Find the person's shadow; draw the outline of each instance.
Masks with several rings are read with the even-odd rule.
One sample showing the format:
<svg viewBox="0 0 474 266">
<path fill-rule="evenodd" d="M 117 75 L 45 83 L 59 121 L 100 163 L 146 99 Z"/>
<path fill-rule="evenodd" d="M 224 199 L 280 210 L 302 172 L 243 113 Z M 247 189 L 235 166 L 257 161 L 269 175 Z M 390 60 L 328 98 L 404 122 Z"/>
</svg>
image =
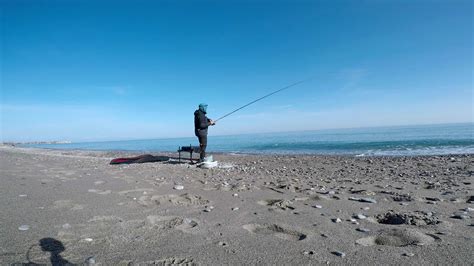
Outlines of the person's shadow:
<svg viewBox="0 0 474 266">
<path fill-rule="evenodd" d="M 63 258 L 63 257 L 59 254 L 65 250 L 65 248 L 61 241 L 57 240 L 53 238 L 44 238 L 39 240 L 39 244 L 42 250 L 43 251 L 50 252 L 50 261 L 53 266 L 60 265 L 73 265 L 69 261 Z"/>
<path fill-rule="evenodd" d="M 72 263 L 65 259 L 59 254 L 66 250 L 62 242 L 56 239 L 52 238 L 41 238 L 38 244 L 33 244 L 28 250 L 26 254 L 27 263 L 15 263 L 9 264 L 15 266 L 33 266 L 46 265 L 44 264 L 40 264 L 35 262 L 31 260 L 30 255 L 31 250 L 35 247 L 40 247 L 43 252 L 50 252 L 50 261 L 51 265 L 56 266 L 73 265 L 77 264 Z"/>
</svg>

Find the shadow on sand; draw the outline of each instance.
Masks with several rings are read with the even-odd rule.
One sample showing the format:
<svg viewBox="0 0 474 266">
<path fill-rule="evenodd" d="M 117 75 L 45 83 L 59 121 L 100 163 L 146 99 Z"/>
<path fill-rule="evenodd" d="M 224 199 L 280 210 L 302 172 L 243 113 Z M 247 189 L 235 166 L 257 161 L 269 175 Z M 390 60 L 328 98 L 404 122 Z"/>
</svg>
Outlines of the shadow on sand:
<svg viewBox="0 0 474 266">
<path fill-rule="evenodd" d="M 30 256 L 30 252 L 32 248 L 39 245 L 39 246 L 43 252 L 50 252 L 50 265 L 56 266 L 69 265 L 77 265 L 72 263 L 65 259 L 59 254 L 66 250 L 62 242 L 56 239 L 52 238 L 41 238 L 38 244 L 35 244 L 30 247 L 26 253 L 27 263 L 15 263 L 10 265 L 44 265 L 44 263 L 37 263 L 31 260 Z"/>
</svg>

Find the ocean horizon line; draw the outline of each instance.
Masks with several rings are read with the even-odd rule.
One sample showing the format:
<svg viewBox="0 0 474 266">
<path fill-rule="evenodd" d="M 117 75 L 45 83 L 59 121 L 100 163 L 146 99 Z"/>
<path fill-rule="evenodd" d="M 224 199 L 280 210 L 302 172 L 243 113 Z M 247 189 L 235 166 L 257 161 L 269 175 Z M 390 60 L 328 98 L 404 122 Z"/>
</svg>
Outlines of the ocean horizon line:
<svg viewBox="0 0 474 266">
<path fill-rule="evenodd" d="M 396 155 L 445 154 L 454 153 L 458 154 L 469 153 L 474 153 L 474 123 L 456 123 L 453 124 L 417 125 L 382 127 L 320 130 L 246 134 L 234 135 L 210 135 L 210 140 L 208 146 L 209 151 L 215 152 L 261 154 L 337 154 L 376 155 Z M 198 146 L 197 137 L 181 137 L 179 138 L 146 139 L 113 141 L 98 141 L 70 143 L 36 144 L 22 145 L 29 147 L 60 149 L 77 149 L 84 150 L 163 152 L 176 151 L 178 147 L 191 145 Z"/>
<path fill-rule="evenodd" d="M 233 137 L 255 135 L 278 134 L 305 133 L 317 132 L 332 131 L 359 130 L 382 129 L 401 128 L 418 127 L 443 126 L 468 125 L 472 124 L 474 127 L 474 122 L 458 122 L 454 123 L 440 123 L 418 124 L 389 125 L 385 126 L 372 126 L 350 127 L 331 128 L 313 129 L 300 130 L 278 131 L 255 132 L 232 134 L 220 134 L 214 135 L 211 130 L 208 137 Z M 66 143 L 81 144 L 101 142 L 114 142 L 137 141 L 169 140 L 173 140 L 195 138 L 194 134 L 189 136 L 173 137 L 131 138 L 107 139 L 102 139 L 80 140 L 78 141 L 65 139 L 47 140 L 41 140 L 17 142 L 11 141 L 2 141 L 2 143 L 29 144 L 39 143 L 44 144 L 62 144 Z"/>
</svg>

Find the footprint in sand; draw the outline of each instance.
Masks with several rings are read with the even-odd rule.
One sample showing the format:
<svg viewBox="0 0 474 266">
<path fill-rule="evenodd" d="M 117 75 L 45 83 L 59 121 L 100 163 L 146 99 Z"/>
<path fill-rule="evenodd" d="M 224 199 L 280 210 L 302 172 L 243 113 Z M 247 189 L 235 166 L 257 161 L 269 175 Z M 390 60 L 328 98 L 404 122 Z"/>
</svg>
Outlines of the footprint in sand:
<svg viewBox="0 0 474 266">
<path fill-rule="evenodd" d="M 168 195 L 164 195 L 142 196 L 137 199 L 137 203 L 141 205 L 146 207 L 170 203 L 174 205 L 181 206 L 199 206 L 208 204 L 211 201 L 204 199 L 198 195 L 186 194 L 178 195 L 170 194 Z"/>
<path fill-rule="evenodd" d="M 419 231 L 412 229 L 394 229 L 390 230 L 386 230 L 380 231 L 377 235 L 363 238 L 356 240 L 356 243 L 365 246 L 382 245 L 400 247 L 412 245 L 427 245 L 432 243 L 436 241 L 442 241 L 439 237 L 429 234 L 425 234 Z"/>
<path fill-rule="evenodd" d="M 153 216 L 148 216 L 147 219 L 148 224 L 149 224 L 162 230 L 173 229 L 179 230 L 185 232 L 192 232 L 192 229 L 198 226 L 198 222 L 194 220 L 189 218 L 185 218 L 169 216 L 165 216 L 151 215 Z"/>
<path fill-rule="evenodd" d="M 243 226 L 243 228 L 250 232 L 255 234 L 268 235 L 273 235 L 279 238 L 292 241 L 298 241 L 303 240 L 307 238 L 307 235 L 299 232 L 297 231 L 287 229 L 275 224 L 248 224 Z"/>
</svg>

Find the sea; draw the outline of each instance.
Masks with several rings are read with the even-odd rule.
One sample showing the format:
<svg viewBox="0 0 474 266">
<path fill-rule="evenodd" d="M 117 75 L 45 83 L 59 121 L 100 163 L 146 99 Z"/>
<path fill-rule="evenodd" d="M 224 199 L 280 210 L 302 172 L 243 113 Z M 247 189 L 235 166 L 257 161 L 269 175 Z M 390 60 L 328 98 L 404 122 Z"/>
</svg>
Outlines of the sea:
<svg viewBox="0 0 474 266">
<path fill-rule="evenodd" d="M 210 133 L 208 140 L 208 152 L 243 154 L 302 154 L 325 155 L 376 156 L 406 156 L 425 155 L 474 154 L 474 123 L 463 123 L 461 124 L 449 124 L 406 126 L 341 129 L 306 131 L 215 136 Z M 115 141 L 84 142 L 57 144 L 29 144 L 28 147 L 69 150 L 124 151 L 148 153 L 159 152 L 176 152 L 180 146 L 198 146 L 197 138 L 192 137 L 184 138 L 171 138 Z"/>
</svg>

